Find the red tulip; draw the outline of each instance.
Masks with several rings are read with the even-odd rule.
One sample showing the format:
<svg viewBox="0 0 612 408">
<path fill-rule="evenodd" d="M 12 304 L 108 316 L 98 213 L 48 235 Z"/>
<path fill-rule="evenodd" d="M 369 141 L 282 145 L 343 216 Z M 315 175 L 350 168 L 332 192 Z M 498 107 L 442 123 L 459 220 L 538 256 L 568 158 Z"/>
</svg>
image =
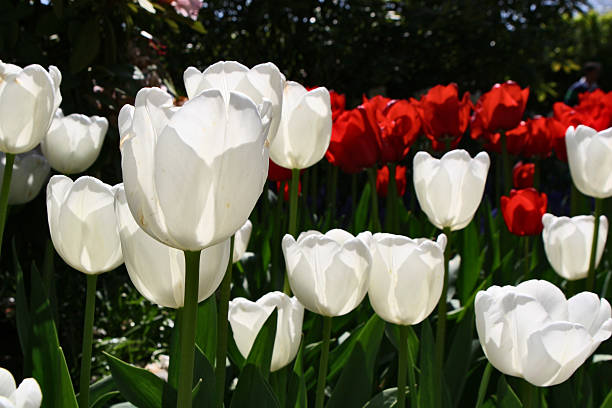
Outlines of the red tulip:
<svg viewBox="0 0 612 408">
<path fill-rule="evenodd" d="M 378 145 L 376 139 L 369 126 L 366 125 L 366 121 L 362 112 L 357 109 L 342 112 L 338 118 L 333 122 L 331 139 L 326 156 L 330 163 L 341 168 L 345 173 L 357 173 L 363 169 L 375 165 L 378 159 Z"/>
<path fill-rule="evenodd" d="M 528 129 L 525 121 L 521 121 L 517 127 L 506 132 L 506 146 L 509 153 L 513 155 L 518 155 L 522 152 L 528 137 Z M 482 139 L 485 143 L 485 150 L 501 153 L 501 133 L 487 133 L 479 126 L 479 122 L 477 121 L 472 123 L 471 136 L 475 139 Z"/>
<path fill-rule="evenodd" d="M 501 196 L 501 209 L 506 225 L 511 233 L 522 236 L 527 235 L 536 235 L 540 234 L 543 228 L 541 218 L 546 213 L 547 205 L 547 197 L 545 193 L 540 193 L 533 188 L 527 188 L 519 190 L 511 190 L 510 196 Z"/>
<path fill-rule="evenodd" d="M 533 157 L 546 158 L 552 153 L 553 143 L 553 137 L 551 131 L 551 118 L 548 118 L 539 116 L 527 121 L 527 127 L 528 133 L 522 153 L 523 157 Z"/>
<path fill-rule="evenodd" d="M 516 163 L 513 169 L 513 184 L 516 189 L 523 189 L 533 187 L 534 183 L 535 163 L 528 163 L 524 164 L 520 161 Z"/>
<path fill-rule="evenodd" d="M 332 121 L 335 122 L 338 117 L 345 111 L 346 103 L 346 99 L 345 94 L 340 94 L 333 90 L 329 91 L 331 101 L 332 117 Z"/>
<path fill-rule="evenodd" d="M 572 107 L 560 102 L 554 103 L 553 108 L 555 118 L 564 124 L 566 128 L 570 126 L 576 127 L 581 124 L 588 126 L 598 131 L 604 130 L 612 126 L 612 92 L 606 93 L 600 90 L 594 90 L 596 91 L 583 93 L 579 95 L 579 102 L 576 106 Z"/>
<path fill-rule="evenodd" d="M 554 118 L 549 118 L 549 127 L 553 144 L 553 148 L 558 159 L 562 161 L 567 162 L 567 154 L 565 140 L 565 134 L 568 126 L 566 126 L 561 122 Z"/>
<path fill-rule="evenodd" d="M 431 140 L 434 150 L 444 150 L 456 148 L 469 123 L 470 113 L 473 106 L 470 100 L 468 91 L 465 93 L 460 101 L 459 97 L 458 88 L 454 82 L 446 86 L 438 85 L 430 89 L 421 99 L 417 107 L 423 126 L 423 130 L 427 138 Z"/>
<path fill-rule="evenodd" d="M 277 192 L 280 193 L 281 186 L 281 182 L 283 184 L 283 193 L 284 201 L 289 201 L 290 197 L 290 182 L 288 181 L 283 183 L 282 182 L 283 181 L 277 181 Z M 298 184 L 298 196 L 301 195 L 302 188 L 301 184 L 301 180 Z"/>
<path fill-rule="evenodd" d="M 286 181 L 291 180 L 292 176 L 292 170 L 280 166 L 275 163 L 270 159 L 269 162 L 268 176 L 268 180 L 273 181 Z"/>
<path fill-rule="evenodd" d="M 378 195 L 382 197 L 386 197 L 388 193 L 389 173 L 389 169 L 387 165 L 377 171 L 376 188 Z M 395 175 L 396 183 L 398 194 L 401 198 L 405 194 L 406 190 L 406 166 L 397 165 L 395 171 Z"/>
<path fill-rule="evenodd" d="M 522 118 L 526 105 L 529 94 L 529 88 L 521 89 L 519 85 L 512 81 L 508 81 L 502 84 L 495 84 L 490 91 L 482 95 L 475 108 L 475 112 L 472 118 L 472 122 L 479 120 L 485 132 L 491 133 L 495 133 L 501 130 L 509 130 L 518 126 Z"/>
</svg>

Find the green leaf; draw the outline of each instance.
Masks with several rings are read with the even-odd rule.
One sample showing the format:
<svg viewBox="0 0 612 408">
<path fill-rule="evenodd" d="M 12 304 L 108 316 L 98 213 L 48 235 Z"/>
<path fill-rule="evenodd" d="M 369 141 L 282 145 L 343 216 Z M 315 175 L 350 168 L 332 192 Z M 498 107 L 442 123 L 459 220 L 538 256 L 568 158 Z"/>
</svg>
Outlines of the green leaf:
<svg viewBox="0 0 612 408">
<path fill-rule="evenodd" d="M 246 360 L 246 365 L 253 365 L 259 368 L 264 378 L 267 379 L 269 375 L 273 349 L 276 334 L 278 311 L 276 307 L 263 325 L 257 336 Z"/>
<path fill-rule="evenodd" d="M 193 407 L 213 407 L 216 402 L 216 385 L 214 370 L 208 359 L 200 348 L 196 345 L 194 364 L 194 381 L 199 382 L 196 386 L 199 387 L 193 400 Z"/>
<path fill-rule="evenodd" d="M 412 326 L 407 326 L 408 330 L 408 344 L 410 355 L 417 357 L 419 348 L 419 340 Z M 399 350 L 398 346 L 399 338 L 399 326 L 395 324 L 386 324 L 385 329 L 385 335 L 396 349 Z"/>
<path fill-rule="evenodd" d="M 421 347 L 419 367 L 420 367 L 419 388 L 419 406 L 426 407 L 432 407 L 435 403 L 435 395 L 441 391 L 436 388 L 436 382 L 434 377 L 435 367 L 435 351 L 434 340 L 432 330 L 428 320 L 427 319 L 422 323 L 421 336 Z"/>
<path fill-rule="evenodd" d="M 112 376 L 109 375 L 101 379 L 90 385 L 89 390 L 90 393 L 89 396 L 90 401 L 95 401 L 101 397 L 107 394 L 118 390 Z"/>
<path fill-rule="evenodd" d="M 100 26 L 97 15 L 93 15 L 95 16 L 86 21 L 80 26 L 78 34 L 75 39 L 72 51 L 69 60 L 70 72 L 74 74 L 79 72 L 88 67 L 95 59 L 98 54 L 101 42 L 99 28 Z"/>
<path fill-rule="evenodd" d="M 32 324 L 25 287 L 23 272 L 19 262 L 14 239 L 13 238 L 12 243 L 13 258 L 15 273 L 17 280 L 16 307 L 16 320 L 19 340 L 24 358 L 24 376 L 31 376 L 32 370 L 32 362 L 31 358 L 32 348 L 31 342 L 32 330 Z"/>
<path fill-rule="evenodd" d="M 308 405 L 307 400 L 307 392 L 303 364 L 304 339 L 303 337 L 295 360 L 293 369 L 289 376 L 287 393 L 288 397 L 287 406 L 297 408 L 307 408 Z"/>
<path fill-rule="evenodd" d="M 378 394 L 364 405 L 363 408 L 391 408 L 397 406 L 397 387 L 393 387 L 384 390 Z M 407 387 L 405 395 L 410 394 Z"/>
<path fill-rule="evenodd" d="M 107 406 L 108 401 L 109 401 L 113 398 L 120 395 L 119 391 L 112 391 L 101 395 L 96 399 L 91 398 L 92 403 L 90 404 L 90 408 L 102 408 Z"/>
<path fill-rule="evenodd" d="M 370 206 L 371 187 L 369 183 L 366 183 L 361 195 L 355 212 L 354 219 L 354 233 L 360 232 L 365 230 L 366 228 Z"/>
<path fill-rule="evenodd" d="M 374 313 L 366 324 L 360 331 L 358 335 L 354 346 L 349 358 L 344 367 L 326 407 L 330 408 L 337 407 L 357 407 L 361 406 L 368 401 L 371 396 L 374 371 L 376 359 L 384 331 L 385 326 L 385 322 Z"/>
<path fill-rule="evenodd" d="M 240 408 L 256 406 L 259 408 L 280 408 L 280 404 L 277 398 L 274 394 L 271 387 L 262 374 L 260 368 L 252 364 L 248 363 L 243 369 L 238 380 L 237 386 L 235 390 L 231 401 L 230 408 Z"/>
<path fill-rule="evenodd" d="M 162 408 L 165 401 L 171 402 L 176 400 L 176 391 L 169 386 L 165 381 L 148 371 L 134 366 L 124 362 L 105 352 L 103 352 L 106 357 L 109 364 L 113 378 L 122 396 L 130 402 L 140 408 Z"/>
<path fill-rule="evenodd" d="M 468 376 L 468 372 L 472 358 L 472 348 L 474 317 L 474 313 L 470 312 L 467 318 L 462 320 L 457 327 L 447 358 L 444 369 L 445 379 L 450 395 L 452 406 L 458 406 L 466 380 Z"/>
<path fill-rule="evenodd" d="M 457 283 L 461 304 L 465 304 L 466 301 L 470 296 L 479 278 L 484 260 L 485 251 L 480 252 L 479 241 L 479 235 L 477 230 L 477 226 L 475 222 L 471 222 L 463 231 L 463 248 L 461 256 L 461 271 L 459 274 Z"/>
<path fill-rule="evenodd" d="M 518 397 L 507 382 L 504 375 L 501 375 L 498 384 L 497 388 L 498 408 L 520 408 L 523 406 L 521 402 Z"/>
<path fill-rule="evenodd" d="M 612 390 L 610 390 L 610 391 L 607 395 L 600 408 L 612 408 Z"/>
<path fill-rule="evenodd" d="M 217 330 L 217 309 L 215 296 L 210 296 L 210 297 L 198 305 L 196 335 L 196 345 L 201 349 L 211 365 L 214 364 L 216 356 Z"/>
</svg>

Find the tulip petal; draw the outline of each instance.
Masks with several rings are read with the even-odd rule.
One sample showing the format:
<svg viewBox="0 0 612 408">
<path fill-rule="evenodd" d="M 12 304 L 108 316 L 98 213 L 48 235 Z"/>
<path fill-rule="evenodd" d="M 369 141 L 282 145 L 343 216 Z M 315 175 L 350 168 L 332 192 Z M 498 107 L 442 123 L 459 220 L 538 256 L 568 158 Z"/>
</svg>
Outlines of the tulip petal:
<svg viewBox="0 0 612 408">
<path fill-rule="evenodd" d="M 31 378 L 25 378 L 21 383 L 15 392 L 14 397 L 16 404 L 15 403 L 16 408 L 39 408 L 41 404 L 42 400 L 42 393 L 40 387 L 35 379 Z"/>
<path fill-rule="evenodd" d="M 4 368 L 0 367 L 0 396 L 11 396 L 15 392 L 16 388 L 16 384 L 14 378 L 10 372 Z"/>
</svg>

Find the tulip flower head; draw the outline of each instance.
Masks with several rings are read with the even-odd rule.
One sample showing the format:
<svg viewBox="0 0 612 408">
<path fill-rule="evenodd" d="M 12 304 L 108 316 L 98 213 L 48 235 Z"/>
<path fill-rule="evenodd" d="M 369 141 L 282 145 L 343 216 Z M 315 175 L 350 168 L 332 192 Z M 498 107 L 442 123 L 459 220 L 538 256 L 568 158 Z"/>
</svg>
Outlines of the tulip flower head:
<svg viewBox="0 0 612 408">
<path fill-rule="evenodd" d="M 159 242 L 146 233 L 135 221 L 129 208 L 123 186 L 119 184 L 115 193 L 114 210 L 116 214 L 119 232 L 126 268 L 130 278 L 137 290 L 148 300 L 161 306 L 177 309 L 184 306 L 185 266 L 185 261 L 183 252 Z M 200 251 L 198 301 L 203 301 L 213 294 L 220 284 L 225 274 L 230 254 L 230 241 L 229 239 Z"/>
<path fill-rule="evenodd" d="M 425 239 L 412 239 L 403 236 L 384 233 L 378 233 L 373 235 L 370 246 L 372 255 L 372 269 L 370 274 L 368 294 L 372 306 L 375 312 L 385 321 L 401 325 L 414 325 L 424 320 L 433 310 L 438 303 L 443 289 L 444 273 L 444 252 L 447 241 L 445 234 L 440 234 L 436 241 Z"/>
<path fill-rule="evenodd" d="M 268 172 L 268 151 L 266 140 L 269 124 L 270 103 L 266 100 L 259 106 L 243 93 L 216 88 L 204 90 L 180 107 L 173 106 L 171 95 L 157 88 L 143 88 L 137 93 L 135 106 L 125 105 L 118 116 L 121 139 L 122 169 L 127 201 L 137 223 L 149 234 L 161 242 L 178 249 L 196 251 L 226 240 L 245 223 L 263 190 Z"/>
<path fill-rule="evenodd" d="M 332 113 L 332 121 L 335 122 L 338 117 L 345 111 L 346 105 L 346 94 L 341 94 L 333 90 L 329 90 Z"/>
<path fill-rule="evenodd" d="M 484 291 L 478 291 L 475 301 L 476 326 L 481 346 L 490 363 L 502 373 L 523 378 L 532 384 L 540 387 L 551 386 L 565 382 L 597 348 L 601 342 L 609 338 L 612 333 L 612 321 L 610 304 L 593 293 L 587 292 L 579 293 L 568 300 L 556 286 L 549 282 L 541 280 L 530 280 L 515 286 L 493 286 Z"/>
<path fill-rule="evenodd" d="M 579 191 L 588 196 L 598 198 L 606 198 L 612 196 L 612 127 L 599 132 L 589 127 L 581 125 L 576 128 L 571 126 L 567 129 L 565 138 L 569 167 L 573 183 Z"/>
<path fill-rule="evenodd" d="M 521 89 L 519 85 L 512 81 L 508 81 L 502 84 L 495 84 L 491 90 L 481 96 L 475 108 L 475 112 L 472 121 L 479 120 L 486 131 L 490 133 L 495 133 L 501 130 L 506 131 L 517 127 L 521 120 L 525 109 L 529 94 L 529 88 Z"/>
<path fill-rule="evenodd" d="M 289 181 L 292 177 L 292 173 L 290 169 L 287 169 L 278 165 L 271 160 L 269 160 L 268 176 L 268 180 L 273 181 Z"/>
<path fill-rule="evenodd" d="M 236 344 L 243 357 L 247 358 L 256 338 L 264 323 L 276 308 L 278 312 L 276 333 L 274 343 L 270 371 L 276 371 L 286 366 L 296 358 L 301 339 L 304 308 L 295 297 L 290 297 L 281 292 L 272 292 L 265 295 L 254 303 L 244 298 L 236 298 L 230 301 L 228 317 Z"/>
<path fill-rule="evenodd" d="M 65 117 L 59 108 L 47 134 L 41 143 L 42 152 L 49 161 L 51 167 L 64 174 L 70 174 L 81 173 L 91 166 L 99 156 L 108 127 L 108 119 L 95 116 L 90 117 L 79 114 L 72 114 Z"/>
<path fill-rule="evenodd" d="M 586 278 L 588 272 L 592 246 L 594 222 L 594 216 L 557 217 L 547 213 L 542 216 L 542 223 L 544 227 L 542 234 L 546 255 L 555 272 L 567 280 L 574 280 Z M 608 219 L 601 215 L 599 227 L 595 267 L 599 264 L 605 247 L 608 230 Z"/>
<path fill-rule="evenodd" d="M 287 80 L 283 93 L 281 121 L 276 135 L 270 138 L 270 157 L 276 164 L 289 169 L 302 169 L 310 167 L 322 159 L 329 146 L 332 128 L 332 116 L 330 96 L 328 90 L 322 86 L 309 91 L 297 82 Z"/>
<path fill-rule="evenodd" d="M 233 263 L 239 262 L 246 252 L 251 234 L 252 230 L 252 224 L 250 220 L 247 220 L 243 226 L 235 233 L 234 248 L 232 257 Z"/>
<path fill-rule="evenodd" d="M 519 236 L 532 235 L 537 235 L 541 233 L 543 226 L 541 220 L 547 208 L 547 197 L 545 193 L 540 193 L 532 187 L 520 190 L 511 190 L 510 196 L 501 196 L 501 209 L 504 220 L 509 231 L 514 234 Z"/>
<path fill-rule="evenodd" d="M 24 204 L 29 202 L 36 197 L 47 180 L 50 172 L 50 167 L 48 162 L 45 157 L 41 155 L 35 149 L 31 151 L 21 154 L 15 156 L 13 167 L 12 179 L 9 192 L 8 203 L 12 205 Z M 0 152 L 0 179 L 3 177 L 6 160 L 5 154 Z"/>
<path fill-rule="evenodd" d="M 69 177 L 57 175 L 51 178 L 47 186 L 47 204 L 48 220 L 51 238 L 56 250 L 65 262 L 75 269 L 87 274 L 97 274 L 113 270 L 123 262 L 121 247 L 114 207 L 114 193 L 118 186 L 112 187 L 95 178 L 87 176 L 81 177 L 74 182 Z"/>
<path fill-rule="evenodd" d="M 283 237 L 282 246 L 291 290 L 306 309 L 321 315 L 331 317 L 347 314 L 358 306 L 366 295 L 372 260 L 369 248 L 369 242 L 372 235 L 368 232 L 362 232 L 356 237 L 345 231 L 338 229 L 333 229 L 325 234 L 315 231 L 309 231 L 301 233 L 296 241 L 291 235 L 287 234 Z"/>
<path fill-rule="evenodd" d="M 18 387 L 11 373 L 7 370 L 0 367 L 0 407 L 5 408 L 39 408 L 42 402 L 42 393 L 40 387 L 35 379 L 31 378 L 24 379 Z"/>
<path fill-rule="evenodd" d="M 414 186 L 421 209 L 425 212 L 432 224 L 441 229 L 448 227 L 453 231 L 465 228 L 472 219 L 482 199 L 490 161 L 487 152 L 481 152 L 472 159 L 465 150 L 454 150 L 447 153 L 440 159 L 434 158 L 422 150 L 415 155 L 413 163 Z"/>
<path fill-rule="evenodd" d="M 2 109 L 0 113 L 0 151 L 13 154 L 23 153 L 31 150 L 38 145 L 46 134 L 55 113 L 60 104 L 62 99 L 59 87 L 62 79 L 60 71 L 54 66 L 50 66 L 48 71 L 36 64 L 27 66 L 23 69 L 18 66 L 0 62 L 0 105 Z"/>
<path fill-rule="evenodd" d="M 551 121 L 555 119 L 538 116 L 532 119 L 528 119 L 526 123 L 528 134 L 523 147 L 522 155 L 525 157 L 535 157 L 543 159 L 551 155 L 554 141 L 552 131 L 554 130 L 551 125 Z"/>
<path fill-rule="evenodd" d="M 515 164 L 512 172 L 513 176 L 513 184 L 516 189 L 523 189 L 535 186 L 534 185 L 535 165 L 534 163 L 524 163 L 520 161 Z"/>
<path fill-rule="evenodd" d="M 363 111 L 356 109 L 352 109 L 341 113 L 333 123 L 330 144 L 326 153 L 326 157 L 330 163 L 341 168 L 346 173 L 353 174 L 370 167 L 374 166 L 378 160 L 378 145 L 375 136 L 367 122 Z"/>
</svg>

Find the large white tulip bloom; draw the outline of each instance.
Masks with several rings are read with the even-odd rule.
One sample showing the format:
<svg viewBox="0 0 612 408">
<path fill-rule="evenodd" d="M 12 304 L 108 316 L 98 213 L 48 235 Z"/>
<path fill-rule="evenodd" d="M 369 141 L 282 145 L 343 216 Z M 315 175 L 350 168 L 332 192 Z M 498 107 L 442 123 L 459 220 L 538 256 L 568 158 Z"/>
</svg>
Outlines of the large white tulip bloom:
<svg viewBox="0 0 612 408">
<path fill-rule="evenodd" d="M 66 176 L 58 175 L 52 177 L 47 186 L 47 204 L 48 220 L 51 237 L 56 250 L 65 262 L 75 269 L 87 274 L 97 274 L 113 270 L 123 262 L 121 247 L 114 207 L 114 191 L 118 186 L 112 187 L 95 178 L 87 176 L 81 177 L 74 182 Z"/>
<path fill-rule="evenodd" d="M 179 107 L 173 106 L 172 96 L 157 88 L 143 88 L 138 92 L 134 106 L 126 105 L 121 109 L 119 120 L 124 186 L 129 207 L 137 223 L 149 234 L 161 242 L 178 249 L 196 251 L 226 240 L 246 222 L 262 191 L 267 177 L 268 165 L 268 149 L 266 145 L 270 106 L 267 101 L 260 105 L 241 93 L 216 89 L 205 90 Z"/>
<path fill-rule="evenodd" d="M 372 255 L 372 269 L 370 273 L 368 295 L 371 304 L 374 310 L 383 320 L 400 325 L 414 325 L 424 320 L 433 310 L 438 303 L 442 292 L 444 279 L 444 255 L 447 239 L 444 234 L 440 234 L 436 241 L 425 239 L 411 239 L 405 236 L 382 233 L 373 234 L 370 246 Z"/>
<path fill-rule="evenodd" d="M 73 174 L 83 172 L 93 164 L 99 155 L 108 127 L 108 122 L 106 118 L 95 116 L 90 117 L 80 114 L 71 114 L 65 117 L 59 108 L 47 134 L 41 143 L 42 151 L 54 169 L 64 174 Z"/>
<path fill-rule="evenodd" d="M 50 171 L 50 167 L 47 159 L 34 150 L 22 154 L 16 155 L 14 160 L 12 176 L 9 193 L 8 203 L 12 205 L 24 204 L 34 199 L 38 194 L 48 178 Z M 3 176 L 6 163 L 6 157 L 4 153 L 0 152 L 0 180 Z"/>
<path fill-rule="evenodd" d="M 232 259 L 234 263 L 238 262 L 243 257 L 246 252 L 251 234 L 252 230 L 252 224 L 250 220 L 247 220 L 243 226 L 235 233 L 235 238 L 234 242 L 233 255 Z"/>
<path fill-rule="evenodd" d="M 276 134 L 280 123 L 284 85 L 285 81 L 284 77 L 276 66 L 270 62 L 257 65 L 250 69 L 235 61 L 220 61 L 210 66 L 201 72 L 194 67 L 188 67 L 184 73 L 184 82 L 188 97 L 193 98 L 202 92 L 209 89 L 221 89 L 226 94 L 233 91 L 245 94 L 259 106 L 267 99 L 271 104 L 271 120 L 268 137 L 272 140 Z"/>
<path fill-rule="evenodd" d="M 61 73 L 55 66 L 50 66 L 48 71 L 36 64 L 27 66 L 23 69 L 16 65 L 0 62 L 0 151 L 13 154 L 22 153 L 31 150 L 38 145 L 46 134 L 54 115 L 62 100 L 60 91 Z"/>
<path fill-rule="evenodd" d="M 542 218 L 543 227 L 542 236 L 547 257 L 552 267 L 559 275 L 568 280 L 574 280 L 586 278 L 588 273 L 593 237 L 593 231 L 595 218 L 591 216 L 559 217 L 546 213 Z M 600 216 L 595 268 L 599 264 L 605 247 L 608 230 L 608 219 L 604 216 Z"/>
<path fill-rule="evenodd" d="M 487 152 L 480 152 L 472 159 L 465 150 L 452 150 L 439 159 L 434 158 L 424 151 L 420 151 L 415 155 L 413 163 L 414 177 L 414 186 L 420 206 L 427 216 L 432 224 L 441 229 L 448 226 L 453 231 L 465 228 L 471 221 L 482 199 L 490 162 Z"/>
<path fill-rule="evenodd" d="M 335 229 L 323 234 L 317 231 L 302 232 L 296 241 L 291 235 L 286 234 L 282 241 L 282 246 L 291 290 L 306 309 L 321 315 L 331 317 L 347 314 L 358 306 L 366 295 L 372 260 L 369 248 L 369 242 L 372 235 L 368 232 L 362 232 L 356 237 L 342 229 Z"/>
<path fill-rule="evenodd" d="M 297 355 L 301 339 L 304 308 L 295 296 L 291 298 L 282 292 L 272 292 L 265 295 L 254 303 L 244 298 L 235 298 L 229 304 L 228 318 L 232 329 L 234 339 L 241 354 L 247 358 L 256 338 L 264 323 L 276 308 L 278 311 L 276 332 L 272 357 L 270 371 L 276 371 L 288 365 Z"/>
<path fill-rule="evenodd" d="M 580 293 L 567 300 L 561 290 L 551 283 L 543 280 L 530 280 L 515 286 L 493 286 L 484 291 L 478 292 L 475 302 L 476 326 L 480 342 L 484 352 L 492 365 L 504 374 L 520 377 L 537 386 L 552 386 L 563 382 L 571 376 L 597 348 L 601 342 L 609 338 L 612 333 L 612 321 L 610 304 L 593 293 L 587 292 Z"/>
<path fill-rule="evenodd" d="M 148 300 L 159 305 L 176 309 L 184 306 L 185 266 L 184 252 L 163 244 L 153 238 L 140 228 L 134 219 L 130 211 L 123 186 L 119 185 L 115 192 L 115 209 L 124 260 L 130 278 L 138 291 Z M 228 239 L 220 243 L 202 250 L 200 254 L 198 302 L 203 301 L 214 293 L 224 277 L 229 259 L 230 249 L 230 243 Z"/>
<path fill-rule="evenodd" d="M 577 189 L 585 195 L 597 198 L 606 198 L 612 196 L 612 128 L 598 132 L 588 126 L 580 125 L 576 129 L 572 125 L 567 129 L 565 138 L 569 167 L 572 180 Z"/>
<path fill-rule="evenodd" d="M 287 81 L 284 89 L 281 122 L 277 134 L 270 138 L 270 157 L 276 164 L 289 169 L 302 169 L 312 166 L 322 159 L 328 148 L 331 139 L 332 119 L 331 102 L 328 90 L 322 86 L 309 91 L 297 82 Z"/>
<path fill-rule="evenodd" d="M 11 373 L 7 370 L 0 367 L 0 408 L 39 408 L 42 401 L 42 392 L 36 380 L 32 378 L 27 378 L 22 381 L 18 388 Z"/>
</svg>

